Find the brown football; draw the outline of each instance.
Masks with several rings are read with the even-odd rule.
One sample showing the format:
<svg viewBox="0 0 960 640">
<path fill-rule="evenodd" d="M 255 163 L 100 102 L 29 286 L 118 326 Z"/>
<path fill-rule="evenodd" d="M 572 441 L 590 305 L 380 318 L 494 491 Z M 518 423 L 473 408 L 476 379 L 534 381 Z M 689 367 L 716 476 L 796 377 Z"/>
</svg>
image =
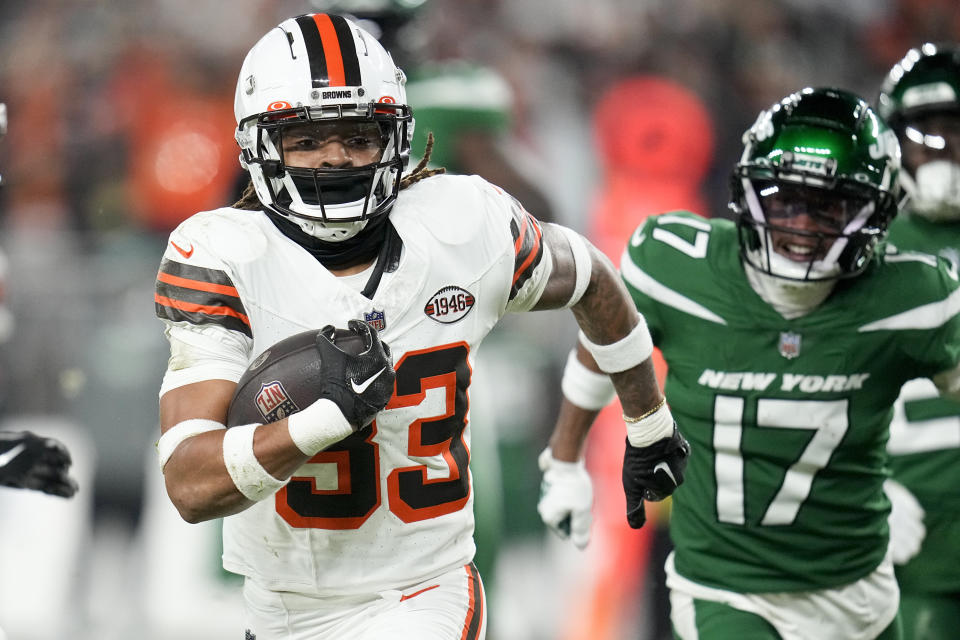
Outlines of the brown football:
<svg viewBox="0 0 960 640">
<path fill-rule="evenodd" d="M 274 422 L 303 409 L 319 398 L 321 361 L 316 341 L 319 330 L 308 330 L 283 339 L 267 349 L 253 360 L 238 382 L 228 410 L 227 427 L 247 424 Z M 334 334 L 334 344 L 347 353 L 360 354 L 365 346 L 363 338 L 352 331 L 337 328 Z"/>
</svg>

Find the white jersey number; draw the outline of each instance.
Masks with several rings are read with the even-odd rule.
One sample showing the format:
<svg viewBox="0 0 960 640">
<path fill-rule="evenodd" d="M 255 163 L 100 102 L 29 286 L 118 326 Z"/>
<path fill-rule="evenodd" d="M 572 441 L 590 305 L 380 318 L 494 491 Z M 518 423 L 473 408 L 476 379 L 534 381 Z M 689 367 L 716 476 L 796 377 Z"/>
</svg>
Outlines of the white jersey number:
<svg viewBox="0 0 960 640">
<path fill-rule="evenodd" d="M 786 470 L 782 484 L 763 515 L 761 526 L 788 525 L 795 520 L 802 504 L 809 495 L 815 474 L 826 465 L 848 429 L 847 400 L 825 401 L 803 400 L 759 399 L 757 403 L 757 427 L 814 430 L 814 434 L 796 461 Z M 714 409 L 715 428 L 713 442 L 716 454 L 714 464 L 717 492 L 716 503 L 719 521 L 734 524 L 745 524 L 744 462 L 741 450 L 743 428 L 744 398 L 718 395 L 715 400 Z"/>
</svg>

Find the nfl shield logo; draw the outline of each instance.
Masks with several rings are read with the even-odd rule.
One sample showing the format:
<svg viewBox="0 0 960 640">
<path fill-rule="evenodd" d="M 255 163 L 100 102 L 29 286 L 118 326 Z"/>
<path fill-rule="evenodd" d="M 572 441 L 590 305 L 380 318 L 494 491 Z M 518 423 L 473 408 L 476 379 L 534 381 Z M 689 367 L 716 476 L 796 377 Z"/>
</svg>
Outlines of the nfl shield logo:
<svg viewBox="0 0 960 640">
<path fill-rule="evenodd" d="M 261 388 L 255 399 L 259 411 L 267 423 L 275 422 L 300 410 L 279 381 L 272 381 L 267 383 L 262 383 Z"/>
<path fill-rule="evenodd" d="M 799 355 L 801 343 L 801 336 L 798 334 L 790 332 L 780 332 L 779 349 L 779 353 L 784 357 L 788 359 L 796 358 Z"/>
<path fill-rule="evenodd" d="M 374 310 L 369 313 L 364 313 L 364 321 L 378 331 L 383 331 L 385 328 L 385 312 Z"/>
</svg>

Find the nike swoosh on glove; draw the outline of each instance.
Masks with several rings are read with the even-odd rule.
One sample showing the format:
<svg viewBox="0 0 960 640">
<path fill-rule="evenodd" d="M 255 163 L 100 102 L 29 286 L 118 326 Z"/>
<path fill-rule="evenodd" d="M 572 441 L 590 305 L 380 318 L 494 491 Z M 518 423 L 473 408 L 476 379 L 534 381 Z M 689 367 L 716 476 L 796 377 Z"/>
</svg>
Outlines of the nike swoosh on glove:
<svg viewBox="0 0 960 640">
<path fill-rule="evenodd" d="M 661 439 L 646 447 L 633 447 L 627 439 L 623 463 L 622 480 L 626 498 L 628 523 L 632 528 L 640 529 L 646 521 L 644 500 L 659 501 L 671 495 L 683 481 L 684 473 L 691 446 L 679 432 L 675 423 L 672 437 Z"/>
<path fill-rule="evenodd" d="M 577 548 L 584 549 L 589 542 L 592 519 L 591 509 L 593 498 L 592 482 L 583 462 L 571 462 L 555 460 L 552 455 L 552 450 L 548 447 L 539 456 L 538 463 L 542 472 L 541 493 L 537 508 L 541 518 L 546 525 L 563 539 L 570 537 Z"/>
<path fill-rule="evenodd" d="M 394 389 L 395 375 L 391 353 L 388 345 L 380 339 L 378 332 L 365 322 L 349 320 L 348 329 L 363 339 L 364 349 L 359 354 L 347 353 L 335 345 L 335 328 L 330 324 L 318 331 L 316 343 L 320 356 L 322 381 L 318 396 L 332 400 L 355 429 L 360 429 L 369 425 L 388 402 Z"/>
<path fill-rule="evenodd" d="M 891 503 L 892 507 L 888 519 L 890 531 L 890 539 L 889 546 L 893 562 L 900 565 L 905 564 L 911 559 L 918 554 L 926 535 L 926 528 L 924 523 L 925 511 L 916 498 L 908 489 L 896 481 L 888 479 L 884 483 L 883 488 Z"/>
</svg>

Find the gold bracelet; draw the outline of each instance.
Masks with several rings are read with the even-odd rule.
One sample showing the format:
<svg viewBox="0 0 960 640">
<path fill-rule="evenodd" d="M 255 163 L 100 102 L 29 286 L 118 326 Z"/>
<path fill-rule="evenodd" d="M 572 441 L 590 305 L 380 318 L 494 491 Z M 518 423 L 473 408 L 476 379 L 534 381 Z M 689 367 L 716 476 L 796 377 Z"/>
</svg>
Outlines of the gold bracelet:
<svg viewBox="0 0 960 640">
<path fill-rule="evenodd" d="M 623 419 L 626 423 L 637 423 L 647 418 L 661 409 L 665 403 L 665 397 L 663 397 L 653 408 L 638 417 L 629 417 L 625 414 L 621 414 Z"/>
</svg>

